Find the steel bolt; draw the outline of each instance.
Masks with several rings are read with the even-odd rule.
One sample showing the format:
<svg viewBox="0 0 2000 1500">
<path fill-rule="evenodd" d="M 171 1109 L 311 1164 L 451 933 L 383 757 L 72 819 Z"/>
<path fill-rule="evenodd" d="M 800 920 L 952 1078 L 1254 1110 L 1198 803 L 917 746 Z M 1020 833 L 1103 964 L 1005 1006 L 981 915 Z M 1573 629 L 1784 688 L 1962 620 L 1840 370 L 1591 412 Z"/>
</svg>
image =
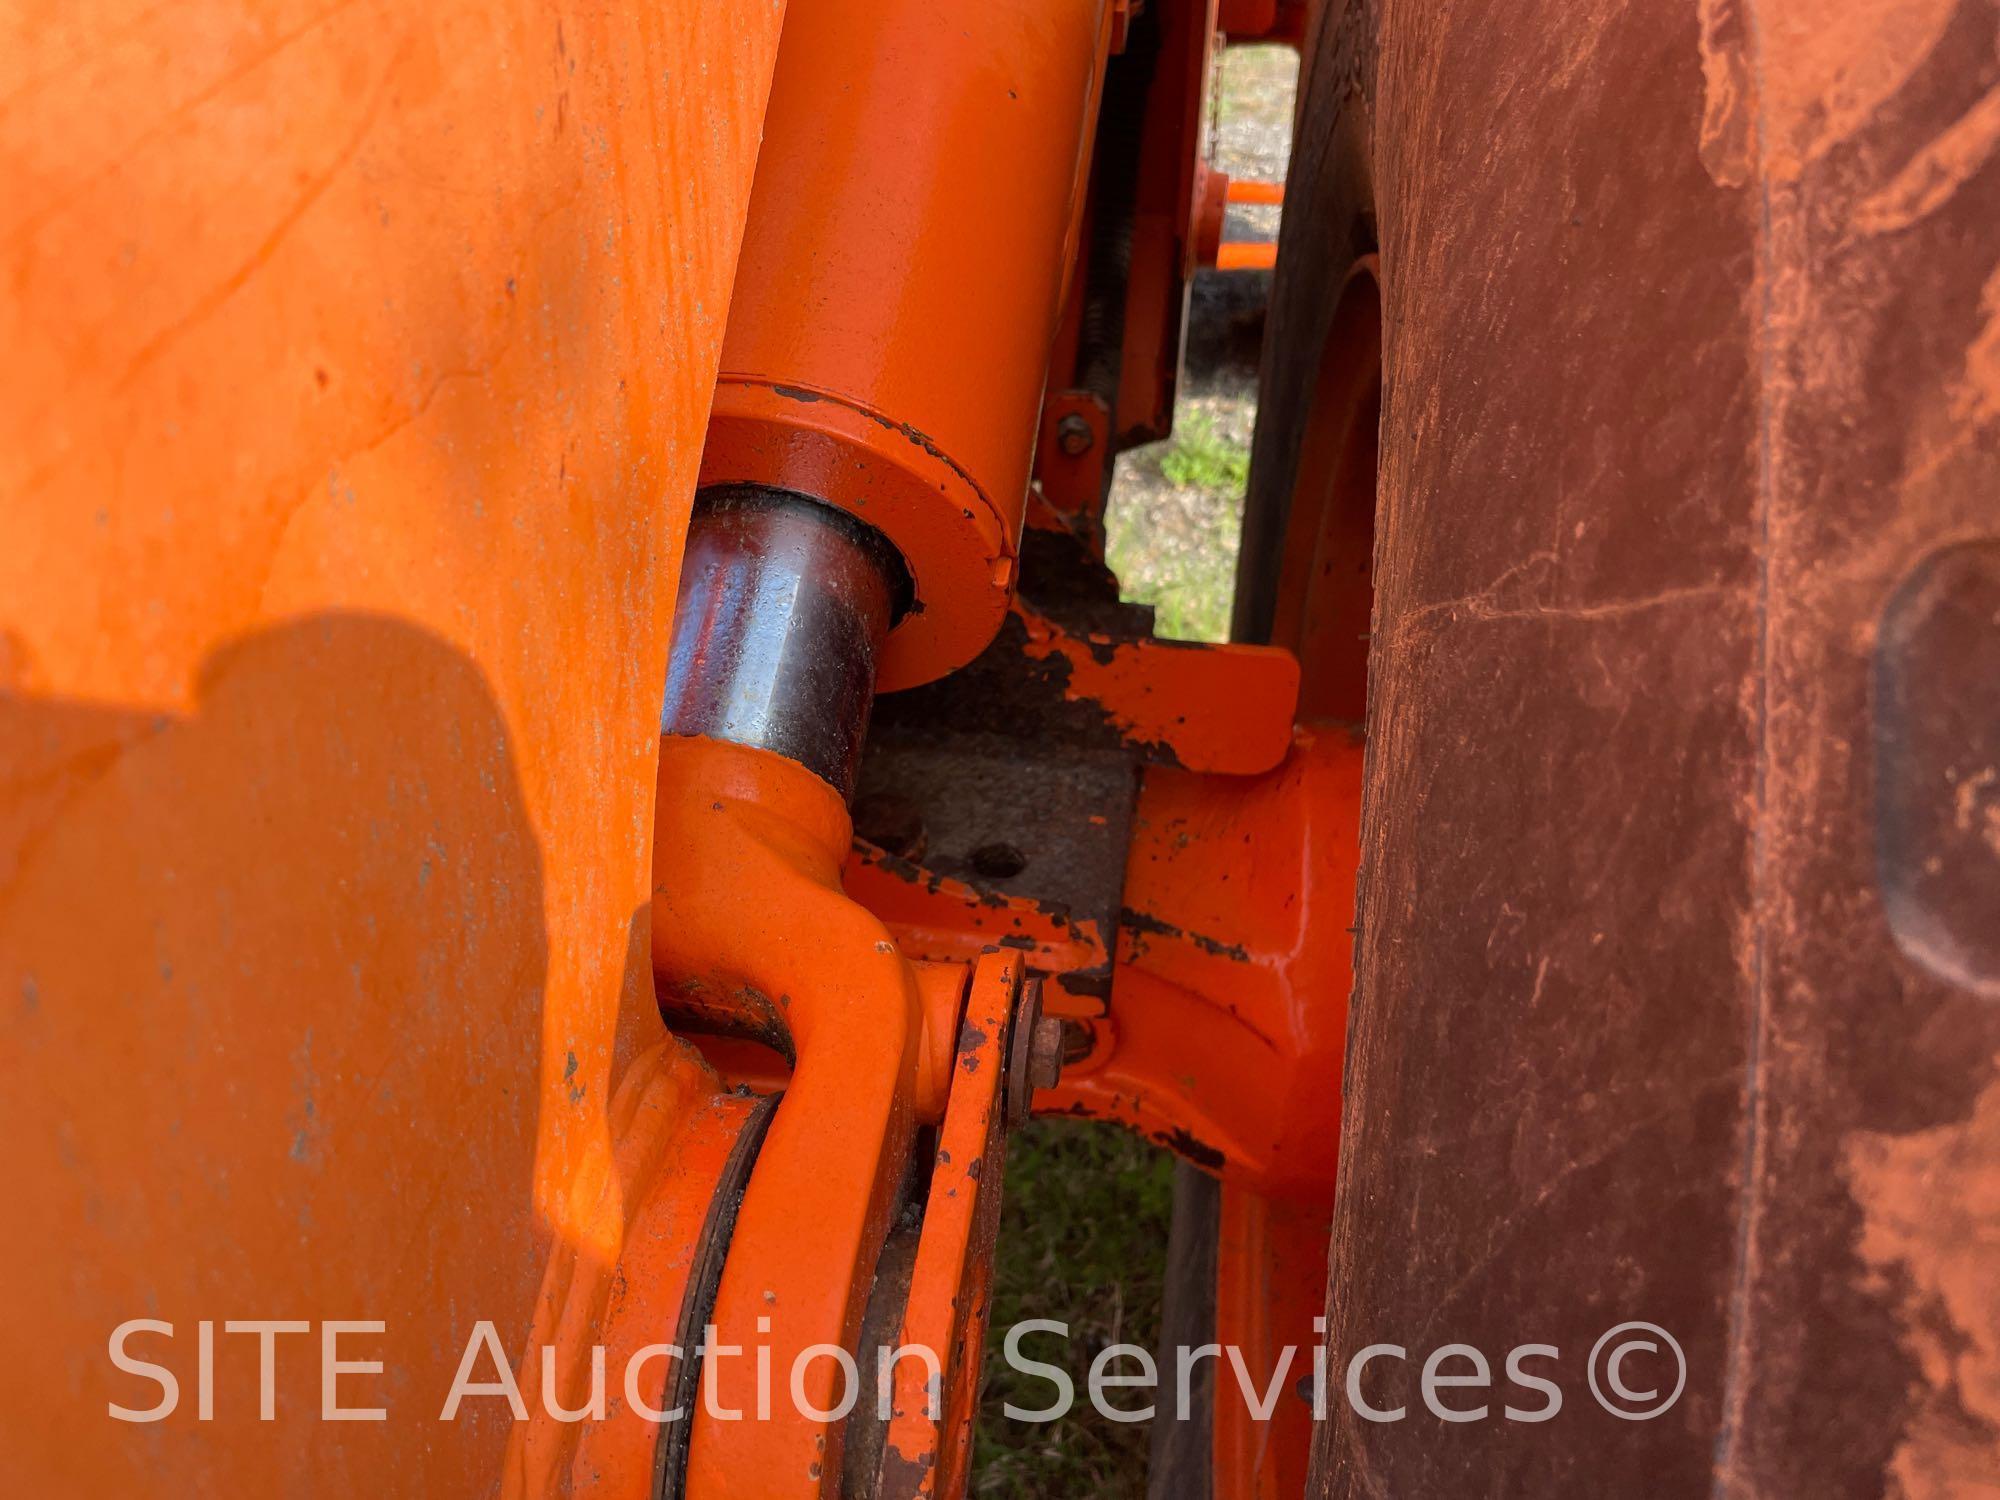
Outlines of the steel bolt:
<svg viewBox="0 0 2000 1500">
<path fill-rule="evenodd" d="M 1054 1088 L 1059 1082 L 1065 1057 L 1065 1026 L 1058 1017 L 1043 1017 L 1037 1020 L 1032 1032 L 1028 1065 L 1028 1082 L 1034 1090 Z"/>
<path fill-rule="evenodd" d="M 1071 457 L 1080 457 L 1090 451 L 1094 444 L 1095 436 L 1091 425 L 1085 417 L 1073 412 L 1063 416 L 1058 422 L 1056 430 L 1058 445 L 1064 454 Z"/>
</svg>

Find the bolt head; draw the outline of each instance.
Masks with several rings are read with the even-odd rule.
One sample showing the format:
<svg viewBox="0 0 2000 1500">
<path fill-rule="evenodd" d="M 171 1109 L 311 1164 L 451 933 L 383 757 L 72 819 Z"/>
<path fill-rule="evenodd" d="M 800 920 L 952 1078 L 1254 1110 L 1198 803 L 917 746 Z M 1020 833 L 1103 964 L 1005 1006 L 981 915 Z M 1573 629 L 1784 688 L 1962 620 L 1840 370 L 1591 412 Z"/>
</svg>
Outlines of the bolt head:
<svg viewBox="0 0 2000 1500">
<path fill-rule="evenodd" d="M 1071 457 L 1079 457 L 1090 451 L 1095 441 L 1094 432 L 1088 420 L 1080 414 L 1072 412 L 1062 417 L 1058 422 L 1056 432 L 1058 445 L 1063 453 Z"/>
</svg>

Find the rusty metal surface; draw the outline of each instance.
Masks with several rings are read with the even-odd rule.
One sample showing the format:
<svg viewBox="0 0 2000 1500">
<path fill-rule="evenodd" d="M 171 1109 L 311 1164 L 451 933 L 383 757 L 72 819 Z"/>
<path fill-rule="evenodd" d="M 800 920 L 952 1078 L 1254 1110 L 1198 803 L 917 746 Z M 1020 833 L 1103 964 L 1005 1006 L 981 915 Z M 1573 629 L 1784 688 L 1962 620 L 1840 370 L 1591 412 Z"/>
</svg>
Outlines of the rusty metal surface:
<svg viewBox="0 0 2000 1500">
<path fill-rule="evenodd" d="M 1038 1044 L 1043 1031 L 1042 992 L 1044 980 L 1032 977 L 1023 984 L 1021 998 L 1010 1023 L 1005 1050 L 1006 1073 L 1002 1092 L 1006 1126 L 1011 1129 L 1026 1123 L 1030 1116 L 1034 1089 L 1053 1085 L 1054 1077 L 1044 1084 L 1036 1084 L 1038 1065 L 1044 1061 L 1043 1050 Z M 1055 1029 L 1057 1051 L 1054 1064 L 1059 1072 L 1061 1022 L 1048 1018 Z"/>
<path fill-rule="evenodd" d="M 1066 671 L 1028 655 L 1024 619 L 1010 612 L 998 639 L 974 663 L 944 681 L 879 699 L 856 798 L 857 851 L 846 872 L 855 895 L 893 924 L 910 951 L 936 958 L 967 958 L 993 943 L 1021 950 L 1068 995 L 1091 998 L 1097 1011 L 1108 988 L 1137 780 L 1137 753 L 1101 707 L 1065 697 Z M 1060 529 L 1029 527 L 1023 556 L 1034 565 L 1023 586 L 1045 610 L 1084 630 L 1146 631 L 1151 611 L 1119 603 L 1116 582 L 1085 542 Z"/>
<path fill-rule="evenodd" d="M 2000 1316 L 1991 1251 L 2000 1222 L 2000 1015 L 1990 997 L 1995 890 L 1990 760 L 2000 695 L 1972 673 L 1992 658 L 1999 401 L 1992 7 L 1949 0 L 1875 9 L 1765 4 L 1691 7 L 1530 4 L 1495 13 L 1413 4 L 1351 5 L 1313 65 L 1339 81 L 1306 105 L 1301 158 L 1338 140 L 1340 115 L 1371 106 L 1387 335 L 1363 927 L 1329 1311 L 1335 1349 L 1416 1336 L 1501 1351 L 1530 1338 L 1564 1348 L 1562 1441 L 1529 1441 L 1506 1424 L 1371 1423 L 1340 1414 L 1323 1430 L 1314 1493 L 1955 1498 L 1992 1486 L 2000 1421 Z M 1687 1390 L 1671 1412 L 1641 1425 L 1601 1412 L 1582 1381 L 1581 1351 L 1626 1316 L 1667 1327 L 1686 1351 Z M 1303 241 L 1280 254 L 1279 304 L 1331 270 Z"/>
<path fill-rule="evenodd" d="M 1101 995 L 1108 989 L 1112 935 L 1118 922 L 1136 774 L 1129 760 L 1102 752 L 1052 757 L 1030 743 L 964 735 L 930 743 L 889 732 L 873 736 L 863 768 L 861 802 L 890 798 L 919 809 L 929 846 L 921 862 L 874 860 L 871 888 L 898 880 L 908 891 L 892 895 L 885 914 L 947 917 L 970 940 L 1033 951 L 1053 968 L 1058 960 L 1085 966 L 1064 968 L 1066 992 Z M 954 887 L 972 894 L 946 911 L 938 898 Z M 948 948 L 924 944 L 927 956 L 961 956 L 963 943 Z"/>
<path fill-rule="evenodd" d="M 1273 648 L 1164 640 L 1144 631 L 1072 628 L 1051 614 L 1017 602 L 1002 623 L 994 641 L 977 660 L 945 680 L 881 699 L 877 725 L 886 730 L 913 727 L 1037 740 L 1056 750 L 1111 752 L 1138 762 L 1241 775 L 1268 770 L 1284 757 L 1298 697 L 1298 665 L 1288 652 Z"/>
<path fill-rule="evenodd" d="M 1159 642 L 1150 635 L 1150 610 L 1119 603 L 1116 583 L 1084 539 L 1051 524 L 1029 527 L 1027 601 L 1011 609 L 995 642 L 972 664 L 942 681 L 880 698 L 862 766 L 855 811 L 857 850 L 848 867 L 858 893 L 925 957 L 964 958 L 989 941 L 1026 950 L 1067 996 L 1102 998 L 1108 989 L 1110 955 L 1124 910 L 1122 895 L 1140 765 L 1152 764 L 1231 772 L 1265 771 L 1290 747 L 1297 664 L 1283 651 Z"/>
<path fill-rule="evenodd" d="M 1100 1013 L 1110 978 L 1111 947 L 1096 919 L 1080 918 L 1059 902 L 1027 896 L 1009 897 L 946 877 L 911 860 L 887 854 L 858 837 L 841 874 L 845 890 L 889 925 L 904 951 L 927 960 L 970 962 L 991 945 L 1019 949 L 1033 969 L 1048 976 L 1069 1002 L 1085 1002 L 1086 1013 Z"/>
</svg>

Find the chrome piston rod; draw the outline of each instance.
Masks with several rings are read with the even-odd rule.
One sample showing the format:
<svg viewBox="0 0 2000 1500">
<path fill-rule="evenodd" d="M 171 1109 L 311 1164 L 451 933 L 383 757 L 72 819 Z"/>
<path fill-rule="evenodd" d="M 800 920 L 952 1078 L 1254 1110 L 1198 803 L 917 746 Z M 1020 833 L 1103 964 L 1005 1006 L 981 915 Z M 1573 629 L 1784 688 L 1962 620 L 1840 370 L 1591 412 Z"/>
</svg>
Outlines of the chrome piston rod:
<svg viewBox="0 0 2000 1500">
<path fill-rule="evenodd" d="M 878 652 L 910 596 L 909 576 L 899 554 L 882 535 L 847 512 L 790 492 L 751 484 L 704 489 L 696 496 L 680 581 L 662 720 L 664 734 L 703 736 L 766 749 L 800 762 L 851 800 L 873 699 Z"/>
</svg>

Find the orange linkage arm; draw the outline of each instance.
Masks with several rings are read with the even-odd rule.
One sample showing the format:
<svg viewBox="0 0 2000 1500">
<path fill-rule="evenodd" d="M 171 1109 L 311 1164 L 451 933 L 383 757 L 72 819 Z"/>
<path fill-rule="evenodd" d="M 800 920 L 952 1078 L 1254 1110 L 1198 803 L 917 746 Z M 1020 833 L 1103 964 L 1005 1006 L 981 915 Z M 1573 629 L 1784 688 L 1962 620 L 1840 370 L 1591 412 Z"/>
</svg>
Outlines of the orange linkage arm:
<svg viewBox="0 0 2000 1500">
<path fill-rule="evenodd" d="M 768 1346 L 776 1384 L 784 1384 L 799 1353 L 818 1343 L 852 1349 L 914 1128 L 924 1024 L 919 980 L 880 922 L 840 892 L 839 869 L 850 843 L 850 820 L 838 792 L 803 767 L 771 752 L 704 738 L 667 736 L 660 743 L 652 954 L 664 1000 L 692 992 L 712 1018 L 714 992 L 734 996 L 749 1011 L 775 1020 L 797 1061 L 742 1201 L 712 1316 L 718 1348 Z M 693 1497 L 817 1495 L 823 1475 L 839 1472 L 841 1427 L 795 1410 L 787 1391 L 774 1392 L 767 1420 L 759 1419 L 753 1360 L 747 1355 L 711 1357 L 702 1375 L 703 1399 L 695 1414 L 686 1493 Z M 839 1367 L 824 1358 L 809 1365 L 804 1395 L 820 1411 L 839 1402 Z"/>
</svg>

